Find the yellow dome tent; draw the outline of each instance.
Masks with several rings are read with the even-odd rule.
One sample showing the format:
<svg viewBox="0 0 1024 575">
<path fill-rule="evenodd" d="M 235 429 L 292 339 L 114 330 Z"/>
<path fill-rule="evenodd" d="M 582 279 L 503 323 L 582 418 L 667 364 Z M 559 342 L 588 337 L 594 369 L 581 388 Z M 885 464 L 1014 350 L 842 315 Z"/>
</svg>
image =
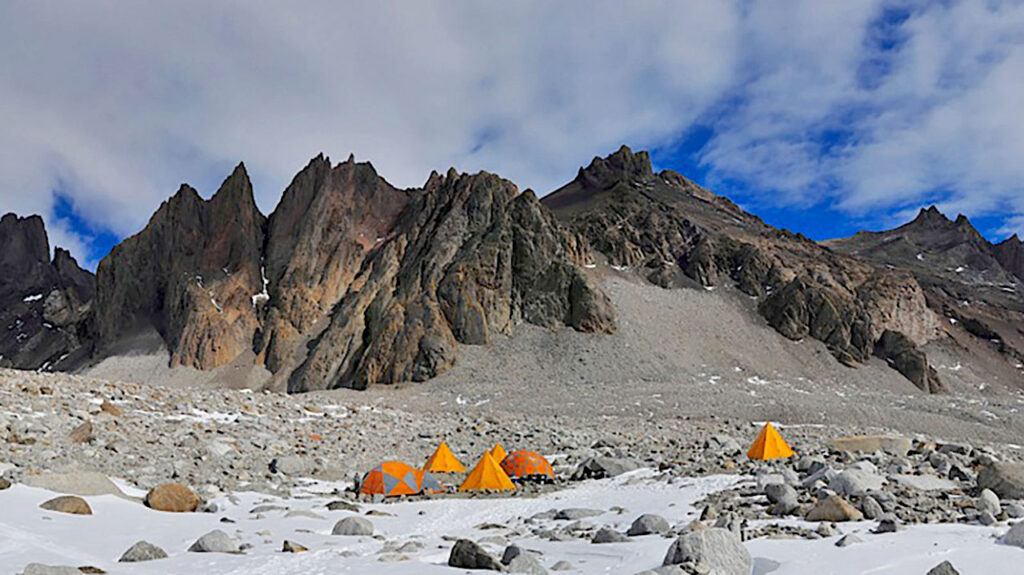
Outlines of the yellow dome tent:
<svg viewBox="0 0 1024 575">
<path fill-rule="evenodd" d="M 442 442 L 426 462 L 423 468 L 427 472 L 440 473 L 465 472 L 465 468 L 452 452 L 445 442 Z"/>
<path fill-rule="evenodd" d="M 458 491 L 482 491 L 486 490 L 503 491 L 515 490 L 516 488 L 508 476 L 502 469 L 490 452 L 485 452 L 478 463 L 459 487 Z"/>
<path fill-rule="evenodd" d="M 501 463 L 508 454 L 498 441 L 491 450 L 490 453 L 495 460 L 495 461 Z"/>
<path fill-rule="evenodd" d="M 760 460 L 766 460 L 776 458 L 787 458 L 793 456 L 795 453 L 770 422 L 767 422 L 749 450 L 747 454 L 748 458 Z"/>
</svg>

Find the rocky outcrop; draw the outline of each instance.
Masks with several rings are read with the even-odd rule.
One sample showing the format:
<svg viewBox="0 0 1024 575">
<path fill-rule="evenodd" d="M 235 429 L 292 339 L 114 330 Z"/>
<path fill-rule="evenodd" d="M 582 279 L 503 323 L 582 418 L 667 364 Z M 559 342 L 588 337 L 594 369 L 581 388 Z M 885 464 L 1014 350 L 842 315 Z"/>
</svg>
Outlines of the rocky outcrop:
<svg viewBox="0 0 1024 575">
<path fill-rule="evenodd" d="M 1019 239 L 1016 233 L 1012 236 L 992 247 L 992 252 L 997 261 L 1010 273 L 1019 279 L 1024 280 L 1024 242 Z"/>
<path fill-rule="evenodd" d="M 869 359 L 874 343 L 884 330 L 907 331 L 915 342 L 923 343 L 935 337 L 939 318 L 928 310 L 924 292 L 910 274 L 899 274 L 833 252 L 800 235 L 773 228 L 729 201 L 697 186 L 674 172 L 653 173 L 647 153 L 634 153 L 625 146 L 606 158 L 595 158 L 574 180 L 544 199 L 544 203 L 619 270 L 630 270 L 663 287 L 728 285 L 760 300 L 758 309 L 772 327 L 790 339 L 814 338 L 825 343 L 839 361 L 851 366 Z"/>
<path fill-rule="evenodd" d="M 305 340 L 346 292 L 366 253 L 376 248 L 389 236 L 399 213 L 408 201 L 408 194 L 394 188 L 378 175 L 370 163 L 356 163 L 353 158 L 332 168 L 329 158 L 319 155 L 294 177 L 268 222 L 265 263 L 266 303 L 260 298 L 254 301 L 265 306 L 263 327 L 258 335 L 256 347 L 268 368 L 275 372 L 282 368 L 296 351 L 303 356 Z"/>
<path fill-rule="evenodd" d="M 170 353 L 170 364 L 209 369 L 230 363 L 244 352 L 251 350 L 253 337 L 258 325 L 253 298 L 265 289 L 260 272 L 265 220 L 254 204 L 251 185 L 244 166 L 240 163 L 210 200 L 205 200 L 191 187 L 183 185 L 171 199 L 163 203 L 142 231 L 121 243 L 100 264 L 97 271 L 96 328 L 100 353 L 126 335 L 154 329 L 162 337 Z"/>
<path fill-rule="evenodd" d="M 868 358 L 871 350 L 871 321 L 860 302 L 809 277 L 803 276 L 792 281 L 763 300 L 759 309 L 770 325 L 787 338 L 798 340 L 808 336 L 824 342 L 840 361 L 851 366 Z"/>
<path fill-rule="evenodd" d="M 571 259 L 569 238 L 530 190 L 520 195 L 513 184 L 487 172 L 468 176 L 451 170 L 444 177 L 433 173 L 422 191 L 413 193 L 395 226 L 395 234 L 370 253 L 343 299 L 337 304 L 325 331 L 311 344 L 309 357 L 290 377 L 288 388 L 291 392 L 336 387 L 364 388 L 372 384 L 427 380 L 450 367 L 454 361 L 456 344 L 485 344 L 492 333 L 509 333 L 522 321 L 546 327 L 569 326 L 581 331 L 606 332 L 615 329 L 614 313 L 607 298 Z"/>
<path fill-rule="evenodd" d="M 885 330 L 874 346 L 874 354 L 890 363 L 897 370 L 920 389 L 932 393 L 937 393 L 944 390 L 936 370 L 930 366 L 924 353 L 903 333 Z"/>
<path fill-rule="evenodd" d="M 95 290 L 95 277 L 89 272 L 82 269 L 66 250 L 56 247 L 53 259 L 43 221 L 39 216 L 20 218 L 12 213 L 0 217 L 0 327 L 0 367 L 14 367 L 26 369 L 59 369 L 70 363 L 77 351 L 83 347 L 87 320 Z"/>
</svg>

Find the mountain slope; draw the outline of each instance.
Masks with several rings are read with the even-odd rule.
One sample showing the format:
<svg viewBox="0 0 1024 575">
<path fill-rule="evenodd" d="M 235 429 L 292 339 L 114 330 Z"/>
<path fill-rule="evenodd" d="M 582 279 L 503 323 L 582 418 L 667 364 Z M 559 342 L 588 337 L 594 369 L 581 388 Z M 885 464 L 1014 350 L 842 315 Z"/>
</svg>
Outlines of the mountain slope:
<svg viewBox="0 0 1024 575">
<path fill-rule="evenodd" d="M 606 158 L 595 158 L 574 180 L 542 200 L 563 222 L 575 229 L 614 266 L 630 269 L 663 287 L 694 285 L 709 288 L 727 283 L 760 300 L 759 311 L 776 331 L 793 340 L 810 337 L 823 341 L 840 361 L 850 366 L 867 360 L 876 350 L 875 342 L 888 330 L 905 333 L 914 344 L 922 344 L 934 337 L 938 319 L 928 310 L 922 290 L 913 277 L 834 253 L 800 235 L 772 228 L 726 199 L 703 189 L 670 170 L 654 174 L 647 154 L 624 147 Z M 942 389 L 939 380 L 928 371 L 908 374 L 921 389 L 932 391 Z"/>
</svg>

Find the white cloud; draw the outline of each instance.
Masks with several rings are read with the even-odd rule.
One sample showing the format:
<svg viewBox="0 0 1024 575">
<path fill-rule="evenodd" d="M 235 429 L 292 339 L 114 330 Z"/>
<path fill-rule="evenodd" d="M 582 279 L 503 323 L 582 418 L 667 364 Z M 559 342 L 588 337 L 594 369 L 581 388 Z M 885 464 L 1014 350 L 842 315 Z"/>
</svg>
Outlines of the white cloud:
<svg viewBox="0 0 1024 575">
<path fill-rule="evenodd" d="M 758 194 L 752 204 L 806 206 L 823 200 L 857 217 L 887 217 L 938 198 L 944 207 L 973 215 L 1004 210 L 1024 222 L 1023 178 L 1024 116 L 1016 107 L 1024 76 L 1021 50 L 1024 10 L 1020 2 L 956 2 L 913 5 L 898 49 L 887 53 L 872 44 L 876 19 L 890 2 L 801 0 L 673 2 L 669 0 L 480 2 L 471 0 L 304 2 L 8 2 L 0 5 L 0 211 L 45 214 L 53 237 L 83 258 L 85 237 L 53 214 L 55 187 L 68 192 L 78 213 L 94 226 L 125 236 L 138 230 L 157 206 L 185 180 L 208 196 L 239 159 L 249 167 L 261 208 L 270 212 L 293 174 L 320 150 L 339 160 L 353 152 L 398 186 L 420 185 L 432 169 L 490 170 L 544 193 L 573 177 L 576 167 L 625 143 L 639 148 L 668 145 L 698 119 L 716 130 L 702 157 L 712 181 L 736 181 Z M 823 152 L 819 142 L 826 129 L 845 133 L 842 143 Z M 880 58 L 889 66 L 887 75 L 864 65 Z"/>
<path fill-rule="evenodd" d="M 238 160 L 246 161 L 262 208 L 270 211 L 293 174 L 320 150 L 340 161 L 352 150 L 360 160 L 369 159 L 396 186 L 421 185 L 432 168 L 488 169 L 545 193 L 573 176 L 576 166 L 625 142 L 647 147 L 670 141 L 719 96 L 731 79 L 739 12 L 730 2 L 543 2 L 538 0 L 512 4 L 459 1 L 347 3 L 229 3 L 39 2 L 3 5 L 0 15 L 0 123 L 6 127 L 0 138 L 0 208 L 51 214 L 55 184 L 63 183 L 83 218 L 123 236 L 138 230 L 155 208 L 185 180 L 208 195 Z"/>
</svg>

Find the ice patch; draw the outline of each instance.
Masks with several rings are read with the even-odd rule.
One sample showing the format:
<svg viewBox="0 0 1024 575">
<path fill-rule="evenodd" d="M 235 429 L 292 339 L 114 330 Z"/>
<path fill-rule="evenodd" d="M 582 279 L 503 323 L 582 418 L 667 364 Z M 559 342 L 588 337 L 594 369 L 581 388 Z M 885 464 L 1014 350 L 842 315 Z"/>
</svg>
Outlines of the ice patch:
<svg viewBox="0 0 1024 575">
<path fill-rule="evenodd" d="M 42 294 L 34 294 L 24 297 L 22 302 L 27 302 L 25 303 L 37 301 L 42 299 Z"/>
</svg>

